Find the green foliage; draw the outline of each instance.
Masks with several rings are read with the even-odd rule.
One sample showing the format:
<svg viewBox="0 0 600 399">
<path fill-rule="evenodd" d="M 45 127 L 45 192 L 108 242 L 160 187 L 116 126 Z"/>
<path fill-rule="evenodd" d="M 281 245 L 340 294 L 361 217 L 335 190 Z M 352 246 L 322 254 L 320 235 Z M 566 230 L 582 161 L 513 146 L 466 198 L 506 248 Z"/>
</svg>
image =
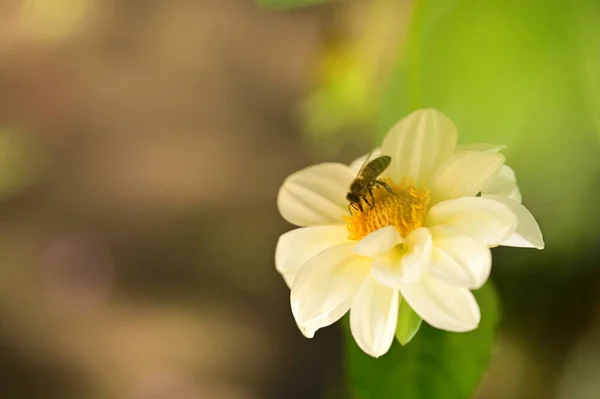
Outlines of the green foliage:
<svg viewBox="0 0 600 399">
<path fill-rule="evenodd" d="M 467 333 L 453 333 L 438 330 L 424 324 L 412 341 L 404 347 L 395 341 L 389 353 L 377 360 L 367 355 L 357 346 L 348 330 L 345 332 L 347 367 L 351 387 L 356 399 L 385 399 L 389 398 L 416 399 L 469 399 L 477 387 L 488 364 L 499 314 L 496 293 L 489 283 L 475 293 L 482 312 L 482 319 L 478 329 Z"/>
<path fill-rule="evenodd" d="M 317 4 L 324 3 L 329 0 L 257 0 L 260 5 L 265 7 L 272 8 L 286 8 L 299 7 Z"/>
<path fill-rule="evenodd" d="M 379 139 L 396 122 L 415 108 L 434 107 L 445 113 L 458 125 L 460 142 L 489 142 L 509 145 L 505 152 L 508 164 L 515 169 L 524 197 L 524 203 L 536 216 L 544 232 L 547 248 L 578 250 L 584 240 L 597 241 L 588 233 L 595 229 L 596 222 L 588 216 L 594 209 L 593 193 L 595 172 L 599 169 L 600 98 L 600 2 L 590 0 L 521 1 L 517 0 L 442 0 L 421 2 L 411 32 L 408 46 L 397 66 L 383 100 L 379 120 Z M 537 255 L 532 250 L 513 265 L 519 268 Z"/>
<path fill-rule="evenodd" d="M 406 301 L 402 300 L 399 307 L 399 311 L 398 322 L 395 335 L 396 338 L 401 345 L 405 345 L 411 341 L 419 330 L 422 322 L 421 317 L 416 314 L 408 304 Z"/>
</svg>

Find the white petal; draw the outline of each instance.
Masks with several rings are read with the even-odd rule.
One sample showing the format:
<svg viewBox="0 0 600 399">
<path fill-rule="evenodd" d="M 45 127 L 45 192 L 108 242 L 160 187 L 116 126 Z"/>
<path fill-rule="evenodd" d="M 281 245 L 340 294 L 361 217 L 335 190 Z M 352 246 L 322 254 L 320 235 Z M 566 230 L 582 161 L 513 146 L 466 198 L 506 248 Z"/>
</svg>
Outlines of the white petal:
<svg viewBox="0 0 600 399">
<path fill-rule="evenodd" d="M 343 225 L 329 225 L 327 226 L 318 226 L 306 227 L 295 229 L 281 235 L 277 243 L 275 254 L 275 262 L 276 268 L 283 276 L 289 288 L 291 287 L 294 279 L 298 271 L 302 265 L 311 258 L 320 252 L 330 247 L 349 242 L 347 228 Z"/>
<path fill-rule="evenodd" d="M 518 202 L 507 197 L 494 195 L 486 195 L 482 197 L 497 201 L 507 205 L 514 213 L 519 221 L 515 232 L 507 239 L 499 243 L 498 245 L 518 247 L 528 247 L 540 249 L 544 249 L 545 245 L 540 227 L 531 213 L 528 209 Z"/>
<path fill-rule="evenodd" d="M 518 221 L 513 211 L 506 205 L 498 201 L 487 198 L 477 197 L 464 197 L 462 198 L 442 202 L 437 204 L 430 209 L 426 222 L 427 227 L 439 225 L 449 225 L 457 228 L 466 234 L 491 246 L 497 245 L 511 236 L 514 232 L 517 226 Z"/>
<path fill-rule="evenodd" d="M 341 223 L 343 216 L 348 214 L 348 203 L 344 198 L 355 175 L 348 166 L 338 163 L 322 163 L 305 168 L 290 175 L 284 182 L 279 191 L 277 203 L 280 212 L 284 219 L 293 224 L 300 226 L 306 226 Z"/>
<path fill-rule="evenodd" d="M 369 152 L 353 161 L 349 166 L 350 168 L 354 173 L 358 173 L 359 171 L 366 159 L 369 155 Z M 381 151 L 379 148 L 375 148 L 370 155 L 370 159 L 374 159 L 381 155 Z"/>
<path fill-rule="evenodd" d="M 417 182 L 426 182 L 436 167 L 454 152 L 457 136 L 456 127 L 451 120 L 439 111 L 432 109 L 425 109 L 415 111 L 404 118 L 391 128 L 384 139 L 381 148 L 382 153 L 393 157 L 387 172 L 397 181 L 401 181 L 402 177 L 411 177 Z"/>
<path fill-rule="evenodd" d="M 350 313 L 350 320 L 351 332 L 359 347 L 366 353 L 376 358 L 385 354 L 391 346 L 394 338 L 397 322 L 398 315 L 399 297 L 397 290 L 385 287 L 376 282 L 372 277 L 368 277 L 359 289 L 353 301 Z"/>
<path fill-rule="evenodd" d="M 386 253 L 398 244 L 402 242 L 402 238 L 397 230 L 394 226 L 386 226 L 369 234 L 360 240 L 354 247 L 354 253 L 364 256 L 375 257 Z"/>
<path fill-rule="evenodd" d="M 455 154 L 444 162 L 434 173 L 428 186 L 431 191 L 434 203 L 450 199 L 459 198 L 465 196 L 471 196 L 475 195 L 492 182 L 498 173 L 506 158 L 501 154 L 492 152 L 468 151 L 464 151 Z"/>
<path fill-rule="evenodd" d="M 458 286 L 450 285 L 439 280 L 432 276 L 428 276 L 418 284 L 412 284 L 402 287 L 401 292 L 403 299 L 407 301 L 411 308 L 429 324 L 434 327 L 448 331 L 459 332 L 463 332 L 475 329 L 478 325 L 480 321 L 480 309 L 473 295 L 468 288 Z"/>
<path fill-rule="evenodd" d="M 411 232 L 405 240 L 402 249 L 396 249 L 392 251 L 385 256 L 376 257 L 373 261 L 373 266 L 371 272 L 374 278 L 380 283 L 386 286 L 397 288 L 406 283 L 413 283 L 418 281 L 428 266 L 432 250 L 432 238 L 427 228 L 418 228 Z"/>
<path fill-rule="evenodd" d="M 465 144 L 456 146 L 455 152 L 466 151 L 476 151 L 493 152 L 497 152 L 502 150 L 506 148 L 506 145 L 493 144 L 487 143 L 473 143 L 471 144 Z"/>
<path fill-rule="evenodd" d="M 430 269 L 431 273 L 440 279 L 450 284 L 464 286 L 473 289 L 478 289 L 486 282 L 490 274 L 492 262 L 491 252 L 488 246 L 482 242 L 471 237 L 462 234 L 456 229 L 446 226 L 436 226 L 431 229 L 433 241 L 433 253 L 431 258 Z"/>
<path fill-rule="evenodd" d="M 517 184 L 515 172 L 508 165 L 502 165 L 498 174 L 482 191 L 482 195 L 484 194 L 501 195 L 512 199 L 520 203 L 522 199 L 521 193 Z"/>
<path fill-rule="evenodd" d="M 414 230 L 408 235 L 404 243 L 403 248 L 405 254 L 402 258 L 401 263 L 401 268 L 405 270 L 405 275 L 411 275 L 416 281 L 420 278 L 425 268 L 429 264 L 432 248 L 432 239 L 430 231 L 426 228 L 422 227 Z"/>
<path fill-rule="evenodd" d="M 350 308 L 353 297 L 367 276 L 371 265 L 371 259 L 358 256 L 352 253 L 353 244 L 343 244 L 325 250 L 313 257 L 300 269 L 292 286 L 290 297 L 292 312 L 299 327 L 305 336 L 312 338 L 318 329 L 330 325 L 340 319 Z"/>
</svg>

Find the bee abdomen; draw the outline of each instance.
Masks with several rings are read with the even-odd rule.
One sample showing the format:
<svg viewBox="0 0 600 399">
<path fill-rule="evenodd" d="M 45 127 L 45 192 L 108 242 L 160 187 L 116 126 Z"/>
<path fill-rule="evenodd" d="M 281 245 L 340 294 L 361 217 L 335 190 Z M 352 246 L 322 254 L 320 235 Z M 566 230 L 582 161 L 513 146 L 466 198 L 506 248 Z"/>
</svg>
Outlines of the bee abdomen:
<svg viewBox="0 0 600 399">
<path fill-rule="evenodd" d="M 391 161 L 391 156 L 381 156 L 375 159 L 374 159 L 367 164 L 364 169 L 362 175 L 366 177 L 375 178 L 383 172 L 389 165 Z"/>
</svg>

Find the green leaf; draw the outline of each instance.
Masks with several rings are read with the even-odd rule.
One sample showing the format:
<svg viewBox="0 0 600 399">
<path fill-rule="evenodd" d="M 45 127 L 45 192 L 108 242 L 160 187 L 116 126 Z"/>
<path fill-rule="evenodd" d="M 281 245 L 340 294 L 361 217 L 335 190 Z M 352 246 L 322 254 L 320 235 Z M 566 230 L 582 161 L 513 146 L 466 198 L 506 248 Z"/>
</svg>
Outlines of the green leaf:
<svg viewBox="0 0 600 399">
<path fill-rule="evenodd" d="M 412 342 L 404 347 L 395 342 L 387 354 L 378 359 L 372 358 L 361 351 L 352 338 L 349 330 L 345 331 L 345 347 L 348 376 L 351 388 L 357 399 L 385 399 L 389 398 L 416 399 L 469 399 L 479 384 L 488 365 L 498 319 L 498 305 L 495 291 L 489 283 L 474 293 L 481 309 L 482 319 L 478 329 L 467 333 L 454 333 L 438 330 L 424 324 Z"/>
<path fill-rule="evenodd" d="M 420 328 L 422 321 L 421 317 L 417 315 L 407 302 L 401 299 L 399 310 L 398 322 L 395 335 L 401 345 L 405 345 L 412 340 Z"/>
<path fill-rule="evenodd" d="M 595 211 L 593 180 L 600 165 L 597 155 L 600 145 L 600 2 L 592 0 L 556 0 L 549 2 L 505 0 L 442 0 L 438 1 L 421 1 L 410 34 L 410 43 L 398 63 L 382 102 L 379 119 L 379 140 L 392 125 L 415 108 L 434 107 L 447 114 L 457 125 L 460 143 L 486 142 L 506 144 L 507 163 L 516 171 L 524 202 L 542 226 L 547 247 L 580 251 L 581 245 L 592 245 L 597 240 L 596 223 L 589 215 Z M 510 265 L 521 271 L 526 263 L 529 269 L 540 255 L 531 250 Z"/>
<path fill-rule="evenodd" d="M 326 2 L 329 0 L 257 0 L 260 5 L 265 7 L 272 8 L 289 8 L 307 6 Z"/>
</svg>

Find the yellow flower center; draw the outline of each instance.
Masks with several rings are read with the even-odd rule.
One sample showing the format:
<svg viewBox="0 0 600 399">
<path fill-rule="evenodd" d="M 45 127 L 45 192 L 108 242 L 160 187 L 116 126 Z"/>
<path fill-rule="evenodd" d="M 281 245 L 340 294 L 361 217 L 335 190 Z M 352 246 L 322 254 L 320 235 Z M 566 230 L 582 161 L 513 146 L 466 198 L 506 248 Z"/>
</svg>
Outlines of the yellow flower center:
<svg viewBox="0 0 600 399">
<path fill-rule="evenodd" d="M 412 230 L 423 226 L 426 216 L 430 199 L 430 191 L 422 187 L 417 187 L 412 181 L 405 178 L 401 184 L 396 184 L 389 178 L 380 179 L 389 185 L 394 194 L 381 187 L 373 188 L 374 204 L 373 208 L 363 202 L 363 212 L 352 209 L 352 216 L 345 216 L 350 240 L 359 240 L 378 229 L 391 225 L 395 226 L 402 237 L 406 237 Z M 372 202 L 371 198 L 367 196 L 368 202 Z"/>
</svg>

